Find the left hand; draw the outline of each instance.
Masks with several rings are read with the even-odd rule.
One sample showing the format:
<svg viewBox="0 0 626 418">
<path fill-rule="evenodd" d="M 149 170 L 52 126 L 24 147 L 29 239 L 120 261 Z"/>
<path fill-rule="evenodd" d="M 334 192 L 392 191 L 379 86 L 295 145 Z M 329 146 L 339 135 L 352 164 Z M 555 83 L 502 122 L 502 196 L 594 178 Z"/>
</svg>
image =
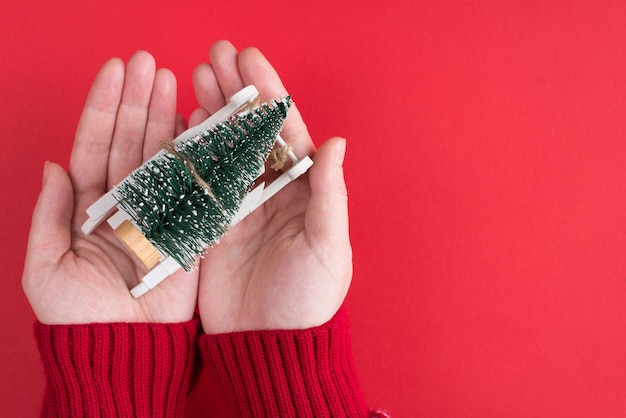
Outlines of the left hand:
<svg viewBox="0 0 626 418">
<path fill-rule="evenodd" d="M 196 305 L 198 273 L 180 271 L 136 301 L 128 291 L 147 272 L 128 253 L 106 222 L 87 237 L 79 230 L 86 218 L 85 209 L 148 158 L 157 152 L 160 141 L 175 138 L 176 126 L 176 80 L 170 71 L 156 68 L 154 57 L 140 50 L 125 65 L 120 59 L 112 59 L 103 66 L 93 83 L 80 120 L 70 161 L 69 175 L 57 164 L 47 163 L 44 172 L 43 188 L 34 211 L 22 282 L 24 290 L 39 321 L 46 324 L 72 324 L 98 322 L 182 322 L 192 319 Z"/>
</svg>

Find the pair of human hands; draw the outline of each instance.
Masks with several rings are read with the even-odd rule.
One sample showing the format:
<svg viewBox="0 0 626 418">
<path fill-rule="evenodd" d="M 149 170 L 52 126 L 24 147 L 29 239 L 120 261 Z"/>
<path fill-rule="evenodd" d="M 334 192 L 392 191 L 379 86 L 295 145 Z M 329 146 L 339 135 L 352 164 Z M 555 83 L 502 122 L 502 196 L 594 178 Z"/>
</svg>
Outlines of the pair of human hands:
<svg viewBox="0 0 626 418">
<path fill-rule="evenodd" d="M 344 300 L 352 278 L 352 256 L 348 230 L 347 196 L 342 167 L 346 141 L 338 137 L 328 140 L 316 151 L 297 106 L 292 107 L 281 135 L 293 148 L 297 155 L 313 155 L 314 164 L 307 174 L 293 182 L 230 230 L 219 244 L 208 251 L 196 270 L 188 273 L 181 270 L 137 300 L 127 290 L 139 282 L 145 271 L 129 254 L 106 224 L 87 236 L 79 229 L 86 218 L 86 208 L 156 152 L 161 141 L 171 139 L 187 128 L 185 120 L 176 113 L 176 79 L 168 69 L 156 69 L 154 57 L 143 50 L 132 55 L 126 66 L 120 59 L 110 59 L 102 68 L 93 82 L 79 123 L 67 173 L 57 164 L 45 163 L 42 190 L 34 210 L 22 282 L 25 292 L 39 321 L 46 324 L 75 324 L 99 322 L 183 322 L 193 318 L 197 306 L 204 331 L 214 333 L 267 329 L 302 329 L 323 324 L 333 316 Z M 199 64 L 193 75 L 194 88 L 200 107 L 189 116 L 189 126 L 194 126 L 222 107 L 231 95 L 246 85 L 255 84 L 263 101 L 286 95 L 286 91 L 278 75 L 259 50 L 251 47 L 240 52 L 228 41 L 219 41 L 210 48 L 210 63 Z"/>
</svg>

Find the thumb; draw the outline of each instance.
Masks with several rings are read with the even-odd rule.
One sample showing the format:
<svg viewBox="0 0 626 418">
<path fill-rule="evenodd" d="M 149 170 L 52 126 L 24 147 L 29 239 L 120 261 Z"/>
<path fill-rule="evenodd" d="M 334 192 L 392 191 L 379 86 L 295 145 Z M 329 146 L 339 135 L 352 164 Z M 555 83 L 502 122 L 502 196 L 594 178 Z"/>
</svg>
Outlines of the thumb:
<svg viewBox="0 0 626 418">
<path fill-rule="evenodd" d="M 70 248 L 71 242 L 71 224 L 73 212 L 73 189 L 69 177 L 63 168 L 54 163 L 46 162 L 44 169 L 42 190 L 40 194 L 33 213 L 28 243 L 24 276 L 25 286 L 29 277 L 34 278 L 40 275 L 41 268 L 57 263 Z"/>
<path fill-rule="evenodd" d="M 314 163 L 309 172 L 309 181 L 311 193 L 310 199 L 307 209 L 305 222 L 307 234 L 314 240 L 334 239 L 340 242 L 349 241 L 349 230 L 347 200 L 347 192 L 343 174 L 343 163 L 347 141 L 343 138 L 336 137 L 328 140 L 318 149 L 314 157 Z"/>
</svg>

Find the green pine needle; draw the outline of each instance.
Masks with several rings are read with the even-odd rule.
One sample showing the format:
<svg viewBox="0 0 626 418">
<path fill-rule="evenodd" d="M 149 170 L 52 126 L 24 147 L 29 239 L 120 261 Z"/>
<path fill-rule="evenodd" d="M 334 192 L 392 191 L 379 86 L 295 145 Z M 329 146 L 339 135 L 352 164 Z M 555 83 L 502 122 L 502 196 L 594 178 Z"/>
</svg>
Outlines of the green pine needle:
<svg viewBox="0 0 626 418">
<path fill-rule="evenodd" d="M 187 271 L 194 269 L 196 256 L 200 255 L 223 236 L 266 161 L 285 120 L 292 102 L 290 97 L 285 97 L 278 102 L 274 100 L 250 111 L 243 112 L 187 140 L 175 145 L 174 153 L 164 152 L 157 158 L 150 160 L 130 174 L 118 187 L 115 197 L 149 241 L 161 252 L 171 256 Z M 201 180 L 194 177 L 193 168 Z M 202 180 L 208 185 L 208 189 L 202 186 Z"/>
</svg>

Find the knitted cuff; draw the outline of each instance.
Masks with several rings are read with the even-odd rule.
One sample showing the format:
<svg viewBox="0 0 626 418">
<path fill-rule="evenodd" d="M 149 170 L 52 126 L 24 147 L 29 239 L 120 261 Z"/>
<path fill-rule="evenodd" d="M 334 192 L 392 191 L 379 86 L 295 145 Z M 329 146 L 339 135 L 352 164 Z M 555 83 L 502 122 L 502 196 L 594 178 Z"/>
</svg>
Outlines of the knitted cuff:
<svg viewBox="0 0 626 418">
<path fill-rule="evenodd" d="M 331 416 L 354 417 L 366 417 L 368 414 L 353 363 L 348 318 L 343 307 L 330 322 L 318 327 L 305 330 L 253 331 L 201 336 L 199 342 L 201 352 L 208 372 L 218 383 L 234 417 L 324 417 Z"/>
<path fill-rule="evenodd" d="M 36 337 L 47 379 L 47 384 L 41 416 L 117 416 L 151 417 L 158 416 L 184 416 L 196 372 L 194 363 L 199 321 L 193 320 L 185 323 L 170 324 L 126 323 L 71 325 L 52 325 L 36 324 Z"/>
</svg>

